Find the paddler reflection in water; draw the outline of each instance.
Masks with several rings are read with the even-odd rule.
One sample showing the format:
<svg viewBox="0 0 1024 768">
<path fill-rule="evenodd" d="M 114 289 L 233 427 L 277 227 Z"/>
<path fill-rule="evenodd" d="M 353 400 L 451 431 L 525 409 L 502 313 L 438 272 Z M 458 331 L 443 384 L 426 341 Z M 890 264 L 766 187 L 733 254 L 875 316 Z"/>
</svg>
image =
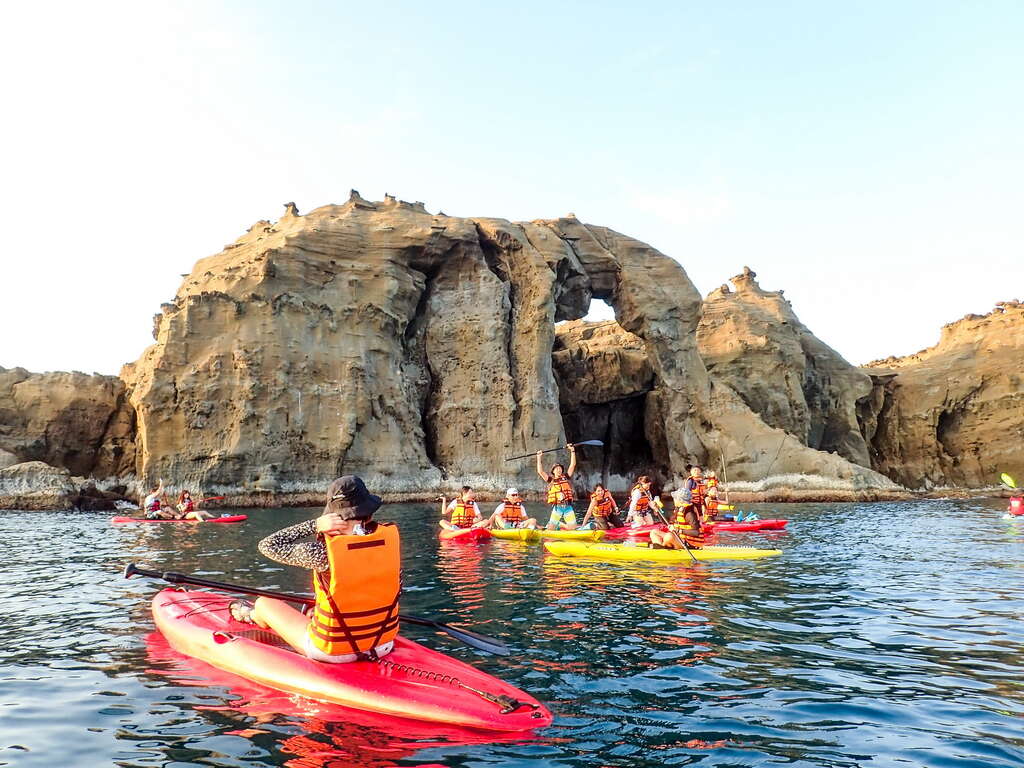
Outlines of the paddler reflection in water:
<svg viewBox="0 0 1024 768">
<path fill-rule="evenodd" d="M 236 620 L 250 622 L 273 630 L 297 650 L 314 661 L 344 663 L 382 656 L 390 652 L 398 630 L 400 582 L 400 546 L 398 528 L 392 524 L 374 522 L 370 519 L 383 502 L 380 497 L 370 494 L 359 476 L 345 476 L 332 481 L 323 514 L 319 517 L 278 531 L 260 542 L 258 548 L 263 555 L 279 563 L 312 569 L 315 604 L 309 617 L 282 600 L 260 597 L 253 606 L 243 600 L 231 603 L 231 614 Z"/>
</svg>

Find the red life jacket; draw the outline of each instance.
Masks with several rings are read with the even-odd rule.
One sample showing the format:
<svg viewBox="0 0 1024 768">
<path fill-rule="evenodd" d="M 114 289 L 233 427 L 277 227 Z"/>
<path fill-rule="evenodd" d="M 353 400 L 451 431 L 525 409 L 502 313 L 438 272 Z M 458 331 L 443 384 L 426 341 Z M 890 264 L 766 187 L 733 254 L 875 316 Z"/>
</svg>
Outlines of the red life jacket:
<svg viewBox="0 0 1024 768">
<path fill-rule="evenodd" d="M 568 477 L 564 474 L 556 478 L 551 479 L 547 495 L 547 503 L 551 505 L 561 504 L 559 505 L 570 504 L 574 501 L 572 486 Z"/>
<path fill-rule="evenodd" d="M 1024 515 L 1024 497 L 1014 497 L 1010 499 L 1008 510 L 1010 514 L 1017 515 Z"/>
<path fill-rule="evenodd" d="M 476 514 L 474 502 L 466 502 L 460 499 L 457 502 L 452 512 L 451 519 L 452 524 L 459 527 L 464 527 L 472 525 L 476 518 Z"/>
<path fill-rule="evenodd" d="M 505 522 L 514 524 L 519 523 L 525 520 L 526 516 L 523 505 L 521 501 L 515 502 L 505 499 L 504 506 L 500 515 Z"/>
<path fill-rule="evenodd" d="M 594 515 L 598 517 L 605 518 L 614 512 L 616 507 L 614 499 L 607 489 L 597 492 L 591 493 L 591 499 L 596 505 L 594 508 Z"/>
</svg>

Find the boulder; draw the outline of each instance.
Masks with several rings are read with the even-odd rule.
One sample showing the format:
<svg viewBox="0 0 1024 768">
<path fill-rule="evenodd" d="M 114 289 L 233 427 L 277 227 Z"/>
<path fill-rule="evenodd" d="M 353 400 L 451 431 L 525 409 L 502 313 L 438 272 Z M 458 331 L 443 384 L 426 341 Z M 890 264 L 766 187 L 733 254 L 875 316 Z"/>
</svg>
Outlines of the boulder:
<svg viewBox="0 0 1024 768">
<path fill-rule="evenodd" d="M 41 461 L 31 461 L 16 464 L 0 470 L 0 509 L 43 510 L 50 509 L 69 510 L 74 508 L 74 500 L 77 496 L 77 487 L 66 469 L 53 467 Z"/>
</svg>

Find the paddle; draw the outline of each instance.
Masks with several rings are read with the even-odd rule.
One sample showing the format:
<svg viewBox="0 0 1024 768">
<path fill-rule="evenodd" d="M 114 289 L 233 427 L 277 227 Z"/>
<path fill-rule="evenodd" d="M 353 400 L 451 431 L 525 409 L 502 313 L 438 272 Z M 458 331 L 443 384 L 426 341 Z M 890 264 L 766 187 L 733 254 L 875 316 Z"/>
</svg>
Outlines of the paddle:
<svg viewBox="0 0 1024 768">
<path fill-rule="evenodd" d="M 1017 486 L 1012 476 L 1007 473 L 1001 473 L 1000 478 L 1002 484 L 1011 490 L 1020 490 Z"/>
<path fill-rule="evenodd" d="M 315 601 L 312 597 L 244 586 L 204 579 L 171 571 L 161 572 L 139 568 L 133 563 L 128 563 L 123 570 L 124 579 L 137 575 L 158 579 L 174 584 L 187 584 L 246 595 L 269 597 L 305 605 L 313 605 Z M 399 613 L 399 619 L 405 623 L 432 628 L 445 633 L 467 645 L 495 655 L 508 656 L 511 652 L 503 641 L 488 636 L 423 617 Z"/>
<path fill-rule="evenodd" d="M 200 500 L 196 503 L 202 503 L 213 500 L 223 500 L 226 496 L 215 496 L 211 497 L 207 497 Z"/>
<path fill-rule="evenodd" d="M 587 440 L 573 443 L 574 447 L 583 446 L 604 446 L 603 442 L 599 440 Z M 536 455 L 536 452 L 528 454 L 507 458 L 506 461 L 509 461 L 526 458 L 530 458 Z M 547 453 L 561 450 L 566 446 L 560 446 L 558 447 L 541 451 L 541 453 Z"/>
<path fill-rule="evenodd" d="M 660 506 L 652 498 L 648 507 L 655 509 L 660 519 L 666 526 L 668 531 L 671 532 L 681 546 L 691 558 L 694 563 L 698 562 L 696 557 L 692 553 L 689 548 L 679 535 L 668 522 L 663 513 Z M 650 493 L 648 492 L 648 498 L 650 499 Z"/>
</svg>

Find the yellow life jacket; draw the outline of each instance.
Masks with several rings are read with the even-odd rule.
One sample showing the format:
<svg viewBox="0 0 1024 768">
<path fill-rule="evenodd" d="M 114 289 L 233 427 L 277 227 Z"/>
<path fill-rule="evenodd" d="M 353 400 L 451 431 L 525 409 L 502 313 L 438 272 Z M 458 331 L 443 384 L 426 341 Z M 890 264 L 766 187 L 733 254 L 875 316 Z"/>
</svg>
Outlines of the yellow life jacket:
<svg viewBox="0 0 1024 768">
<path fill-rule="evenodd" d="M 327 572 L 315 572 L 313 580 L 315 603 L 308 631 L 312 645 L 329 656 L 366 652 L 395 638 L 398 632 L 401 558 L 399 531 L 393 524 L 378 524 L 375 532 L 365 535 L 334 535 L 325 538 L 330 568 Z"/>
<path fill-rule="evenodd" d="M 476 518 L 476 511 L 474 506 L 474 502 L 466 502 L 460 499 L 457 502 L 452 512 L 451 519 L 452 524 L 459 527 L 466 527 L 472 525 Z"/>
<path fill-rule="evenodd" d="M 563 474 L 557 478 L 551 479 L 547 495 L 547 503 L 551 505 L 560 504 L 571 504 L 573 500 L 573 492 L 571 483 L 568 477 Z"/>
</svg>

